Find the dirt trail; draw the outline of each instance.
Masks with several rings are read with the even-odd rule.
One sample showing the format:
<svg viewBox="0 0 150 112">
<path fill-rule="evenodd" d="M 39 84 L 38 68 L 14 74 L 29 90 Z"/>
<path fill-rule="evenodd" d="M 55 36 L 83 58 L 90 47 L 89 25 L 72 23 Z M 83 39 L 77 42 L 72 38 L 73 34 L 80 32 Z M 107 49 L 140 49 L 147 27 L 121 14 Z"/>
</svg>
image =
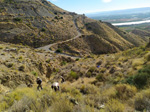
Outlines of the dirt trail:
<svg viewBox="0 0 150 112">
<path fill-rule="evenodd" d="M 54 53 L 56 52 L 49 49 L 49 48 L 55 45 L 60 44 L 71 41 L 75 39 L 80 37 L 82 35 L 79 30 L 76 23 L 76 19 L 78 18 L 78 16 L 74 18 L 74 23 L 78 33 L 78 35 L 70 39 L 64 41 L 58 42 L 51 44 L 41 47 L 40 47 L 36 49 L 43 50 L 44 50 L 48 52 Z M 58 53 L 58 54 L 70 57 L 74 57 L 76 56 L 72 56 L 64 53 Z M 77 58 L 79 58 L 78 56 Z"/>
</svg>

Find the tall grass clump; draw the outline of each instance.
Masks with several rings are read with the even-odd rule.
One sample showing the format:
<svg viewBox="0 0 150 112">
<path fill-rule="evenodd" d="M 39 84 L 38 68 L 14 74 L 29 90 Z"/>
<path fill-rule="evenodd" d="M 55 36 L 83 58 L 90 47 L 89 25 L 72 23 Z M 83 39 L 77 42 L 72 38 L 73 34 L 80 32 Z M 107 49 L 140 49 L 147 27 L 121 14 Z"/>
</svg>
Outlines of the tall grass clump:
<svg viewBox="0 0 150 112">
<path fill-rule="evenodd" d="M 150 110 L 150 90 L 148 89 L 146 90 L 145 90 L 139 93 L 135 96 L 134 107 L 135 105 L 135 110 L 139 111 L 143 112 L 141 111 L 149 112 Z"/>
<path fill-rule="evenodd" d="M 71 70 L 68 76 L 68 80 L 72 81 L 73 80 L 75 79 L 76 81 L 79 77 L 79 74 L 78 76 L 77 72 Z"/>
<path fill-rule="evenodd" d="M 73 112 L 73 104 L 71 102 L 70 103 L 68 99 L 63 97 L 64 98 L 61 98 L 57 101 L 54 102 L 51 107 L 51 109 L 52 107 L 51 112 Z"/>
<path fill-rule="evenodd" d="M 125 107 L 123 107 L 125 106 L 118 101 L 119 100 L 113 99 L 111 100 L 109 100 L 106 104 L 105 112 L 124 112 Z"/>
<path fill-rule="evenodd" d="M 150 52 L 148 52 L 145 56 L 144 58 L 148 61 L 150 61 Z"/>
<path fill-rule="evenodd" d="M 119 84 L 115 86 L 116 92 L 116 97 L 117 97 L 121 100 L 128 100 L 128 99 L 133 97 L 136 93 L 137 91 L 136 87 L 125 84 Z"/>
<path fill-rule="evenodd" d="M 7 111 L 14 112 L 12 111 L 17 112 L 15 111 L 20 112 L 24 110 L 25 111 L 30 111 L 43 112 L 47 110 L 48 108 L 52 103 L 53 97 L 52 98 L 53 94 L 53 91 L 49 89 L 45 89 L 40 92 L 39 92 L 34 88 L 18 88 L 16 89 L 12 92 L 8 93 L 2 100 L 1 102 L 0 100 L 0 105 L 3 105 L 1 106 L 0 107 L 0 111 L 9 110 Z"/>
</svg>

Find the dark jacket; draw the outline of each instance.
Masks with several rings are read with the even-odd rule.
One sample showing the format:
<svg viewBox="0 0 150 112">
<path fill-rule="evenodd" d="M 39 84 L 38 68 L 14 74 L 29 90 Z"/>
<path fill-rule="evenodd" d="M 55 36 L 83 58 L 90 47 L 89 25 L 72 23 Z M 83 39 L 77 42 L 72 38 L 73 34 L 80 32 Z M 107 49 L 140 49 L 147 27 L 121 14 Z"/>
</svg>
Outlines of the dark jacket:
<svg viewBox="0 0 150 112">
<path fill-rule="evenodd" d="M 37 81 L 37 84 L 41 84 L 42 82 L 42 80 L 41 79 L 37 79 L 36 83 Z"/>
</svg>

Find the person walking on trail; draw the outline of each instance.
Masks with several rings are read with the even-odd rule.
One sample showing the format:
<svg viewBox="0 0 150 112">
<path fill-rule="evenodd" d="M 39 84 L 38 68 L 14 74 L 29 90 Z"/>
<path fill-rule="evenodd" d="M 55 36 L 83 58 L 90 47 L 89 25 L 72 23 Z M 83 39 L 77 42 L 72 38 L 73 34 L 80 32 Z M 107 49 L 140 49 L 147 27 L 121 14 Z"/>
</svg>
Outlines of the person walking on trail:
<svg viewBox="0 0 150 112">
<path fill-rule="evenodd" d="M 58 82 L 54 82 L 51 87 L 53 89 L 56 91 L 59 91 L 59 83 Z"/>
<path fill-rule="evenodd" d="M 37 89 L 39 90 L 41 87 L 41 91 L 43 89 L 42 86 L 42 79 L 41 79 L 38 77 L 36 81 L 38 85 Z"/>
<path fill-rule="evenodd" d="M 62 76 L 60 76 L 61 80 L 61 83 L 64 83 L 65 81 L 64 77 Z"/>
</svg>

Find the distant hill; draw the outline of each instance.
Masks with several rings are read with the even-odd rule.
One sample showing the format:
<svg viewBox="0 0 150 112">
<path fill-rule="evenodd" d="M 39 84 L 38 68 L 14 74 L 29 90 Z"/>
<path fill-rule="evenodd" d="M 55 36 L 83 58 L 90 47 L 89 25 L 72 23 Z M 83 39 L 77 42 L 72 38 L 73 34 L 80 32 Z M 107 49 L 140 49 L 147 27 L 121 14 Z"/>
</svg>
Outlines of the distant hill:
<svg viewBox="0 0 150 112">
<path fill-rule="evenodd" d="M 145 42 L 143 39 L 137 36 L 129 34 L 125 32 L 120 30 L 108 23 L 106 23 L 87 18 L 85 15 L 78 15 L 75 13 L 69 12 L 64 10 L 45 0 L 0 0 L 0 41 L 8 42 L 11 43 L 27 45 L 35 48 L 62 41 L 67 40 L 73 38 L 77 36 L 79 32 L 83 35 L 82 36 L 72 41 L 67 41 L 67 43 L 72 43 L 61 48 L 66 52 L 70 52 L 68 53 L 74 52 L 79 54 L 81 53 L 85 54 L 90 53 L 100 54 L 105 53 L 113 53 L 118 51 L 127 49 L 144 44 Z M 54 46 L 56 51 L 58 46 L 57 46 Z M 66 47 L 68 49 L 65 51 Z M 65 45 L 65 43 L 62 44 Z"/>
</svg>

